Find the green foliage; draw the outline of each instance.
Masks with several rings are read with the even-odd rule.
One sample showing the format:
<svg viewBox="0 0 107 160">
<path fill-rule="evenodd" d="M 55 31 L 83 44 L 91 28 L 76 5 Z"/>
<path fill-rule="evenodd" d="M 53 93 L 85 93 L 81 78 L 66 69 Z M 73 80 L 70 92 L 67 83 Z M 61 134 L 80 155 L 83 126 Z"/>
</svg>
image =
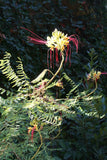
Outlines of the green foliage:
<svg viewBox="0 0 107 160">
<path fill-rule="evenodd" d="M 106 146 L 107 136 L 107 99 L 106 97 L 107 93 L 106 76 L 101 76 L 101 78 L 98 82 L 98 88 L 96 92 L 98 96 L 93 95 L 88 97 L 83 97 L 92 90 L 94 86 L 93 82 L 86 83 L 86 76 L 93 68 L 102 72 L 107 71 L 107 65 L 106 40 L 105 36 L 106 30 L 106 23 L 105 18 L 106 8 L 105 1 L 99 0 L 85 0 L 87 1 L 79 0 L 57 0 L 39 1 L 31 0 L 33 1 L 19 0 L 16 1 L 12 0 L 0 0 L 0 58 L 4 57 L 4 52 L 8 50 L 5 59 L 0 60 L 0 66 L 5 75 L 4 77 L 0 72 L 0 93 L 3 95 L 0 98 L 0 160 L 13 160 L 17 159 L 24 160 L 30 160 L 39 148 L 41 143 L 39 134 L 35 129 L 33 143 L 31 141 L 31 133 L 28 137 L 27 131 L 29 126 L 33 127 L 31 123 L 37 119 L 38 127 L 44 126 L 42 130 L 40 130 L 43 138 L 43 143 L 38 153 L 35 158 L 39 160 L 43 159 L 50 160 L 87 160 L 85 159 L 94 160 L 107 160 L 107 150 Z M 79 49 L 79 54 L 72 52 L 71 64 L 71 68 L 66 67 L 64 70 L 67 74 L 60 75 L 63 82 L 64 88 L 60 90 L 62 98 L 61 99 L 55 99 L 53 92 L 56 88 L 56 81 L 50 84 L 47 89 L 42 91 L 37 89 L 44 83 L 48 81 L 48 79 L 44 79 L 48 70 L 41 71 L 47 66 L 46 58 L 47 48 L 34 45 L 27 42 L 27 37 L 29 33 L 20 29 L 21 26 L 28 28 L 45 39 L 49 33 L 50 33 L 56 28 L 69 35 L 73 33 L 78 34 L 80 38 Z M 85 83 L 81 81 L 84 76 Z M 9 53 L 12 53 L 11 61 Z M 10 82 L 5 79 L 6 75 Z M 10 87 L 15 85 L 15 89 Z M 104 96 L 99 96 L 102 92 Z M 58 69 L 56 66 L 54 70 Z M 39 75 L 36 79 L 35 76 Z"/>
<path fill-rule="evenodd" d="M 6 76 L 6 78 L 10 79 L 8 80 L 12 82 L 10 83 L 14 83 L 13 87 L 17 86 L 18 87 L 19 87 L 23 84 L 21 82 L 23 79 L 24 87 L 28 86 L 28 81 L 26 81 L 27 77 L 23 69 L 23 66 L 21 60 L 20 62 L 20 58 L 18 62 L 19 63 L 17 67 L 18 69 L 17 74 L 19 75 L 16 75 L 16 74 L 12 68 L 10 62 L 10 60 L 11 54 L 7 52 L 6 53 L 3 59 L 4 60 L 0 60 L 0 69 L 2 69 L 2 73 Z"/>
<path fill-rule="evenodd" d="M 65 78 L 68 84 L 69 82 L 70 87 L 72 88 L 69 92 L 68 94 L 67 92 L 67 98 L 69 98 L 72 93 L 74 93 L 78 95 L 79 93 L 78 86 L 79 88 L 80 82 L 77 86 L 71 78 L 70 80 L 70 76 L 69 78 L 65 72 L 63 75 L 64 80 Z"/>
<path fill-rule="evenodd" d="M 0 158 L 8 160 L 9 159 L 28 159 L 28 160 L 36 158 L 36 159 L 40 160 L 44 157 L 45 160 L 51 159 L 55 160 L 58 159 L 62 159 L 66 160 L 71 159 L 75 160 L 78 159 L 92 159 L 101 160 L 106 159 L 106 136 L 107 132 L 106 123 L 106 108 L 100 106 L 105 104 L 106 99 L 102 98 L 103 102 L 101 104 L 101 96 L 86 96 L 87 91 L 80 92 L 78 88 L 80 84 L 75 84 L 70 78 L 67 74 L 63 73 L 63 77 L 60 79 L 65 79 L 65 80 L 71 89 L 67 94 L 67 98 L 57 99 L 50 95 L 48 91 L 49 90 L 56 85 L 55 81 L 46 88 L 42 88 L 42 90 L 39 90 L 40 85 L 44 80 L 45 70 L 34 80 L 34 84 L 29 82 L 29 79 L 24 72 L 22 63 L 20 57 L 18 63 L 17 71 L 14 71 L 11 67 L 10 60 L 10 54 L 6 52 L 6 54 L 0 62 L 0 67 L 4 74 L 7 78 L 13 75 L 13 79 L 9 79 L 11 83 L 15 83 L 19 88 L 18 82 L 20 85 L 20 90 L 18 87 L 17 94 L 10 94 L 7 99 L 0 98 L 0 144 L 1 148 L 0 153 Z M 36 128 L 34 134 L 32 131 L 36 125 Z M 31 128 L 31 134 L 27 134 Z M 33 134 L 33 142 L 30 140 Z M 10 68 L 12 71 L 10 73 Z"/>
</svg>

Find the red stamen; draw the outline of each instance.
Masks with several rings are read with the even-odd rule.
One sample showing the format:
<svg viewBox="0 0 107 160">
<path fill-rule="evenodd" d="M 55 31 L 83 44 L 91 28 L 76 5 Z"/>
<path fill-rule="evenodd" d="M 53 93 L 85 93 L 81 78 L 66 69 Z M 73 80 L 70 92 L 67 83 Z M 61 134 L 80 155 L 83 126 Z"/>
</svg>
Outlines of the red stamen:
<svg viewBox="0 0 107 160">
<path fill-rule="evenodd" d="M 22 27 L 19 28 L 24 29 L 28 31 L 37 37 L 39 37 L 37 38 L 43 41 L 45 41 L 45 40 L 30 30 L 26 28 Z"/>
<path fill-rule="evenodd" d="M 68 57 L 69 47 L 69 45 L 67 45 L 66 56 L 65 61 L 65 65 L 66 65 Z"/>
<path fill-rule="evenodd" d="M 49 70 L 49 51 L 48 49 L 47 56 L 47 64 Z"/>
<path fill-rule="evenodd" d="M 60 53 L 60 62 L 62 58 L 62 53 Z"/>
<path fill-rule="evenodd" d="M 53 52 L 53 70 L 54 68 L 54 50 Z"/>
<path fill-rule="evenodd" d="M 72 41 L 76 47 L 76 52 L 78 52 L 78 39 L 80 38 L 77 39 L 78 36 L 76 35 L 72 35 L 69 37 L 69 41 Z"/>
<path fill-rule="evenodd" d="M 56 64 L 57 66 L 59 62 L 58 55 L 58 50 L 59 49 L 55 48 L 56 56 Z"/>
<path fill-rule="evenodd" d="M 28 38 L 31 43 L 38 44 L 46 44 L 46 41 L 41 40 L 37 38 L 33 38 L 28 36 Z"/>
<path fill-rule="evenodd" d="M 50 68 L 52 68 L 52 50 L 50 50 Z"/>
<path fill-rule="evenodd" d="M 107 72 L 101 72 L 101 74 L 107 74 Z"/>
<path fill-rule="evenodd" d="M 33 138 L 34 132 L 36 127 L 34 126 L 31 133 L 31 140 L 33 143 Z"/>
<path fill-rule="evenodd" d="M 69 67 L 71 67 L 71 47 L 70 45 L 69 54 Z"/>
</svg>

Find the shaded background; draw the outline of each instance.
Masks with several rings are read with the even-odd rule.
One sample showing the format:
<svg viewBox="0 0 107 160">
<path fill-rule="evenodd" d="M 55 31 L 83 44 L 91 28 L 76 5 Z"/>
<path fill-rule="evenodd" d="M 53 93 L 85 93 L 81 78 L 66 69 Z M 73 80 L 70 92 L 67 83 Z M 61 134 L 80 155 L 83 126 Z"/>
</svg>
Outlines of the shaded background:
<svg viewBox="0 0 107 160">
<path fill-rule="evenodd" d="M 23 30 L 19 27 L 24 27 L 31 30 L 45 39 L 50 35 L 55 28 L 69 35 L 74 34 L 78 34 L 80 38 L 79 47 L 79 53 L 72 52 L 71 65 L 70 69 L 68 64 L 63 69 L 75 82 L 79 82 L 81 79 L 85 79 L 86 75 L 93 67 L 103 72 L 107 72 L 106 32 L 106 4 L 105 0 L 0 0 L 0 59 L 2 58 L 6 50 L 12 54 L 11 61 L 12 67 L 16 70 L 16 63 L 18 55 L 22 60 L 24 67 L 25 71 L 31 80 L 35 78 L 43 69 L 47 68 L 47 47 L 42 45 L 35 45 L 28 42 L 27 37 L 30 33 L 25 30 Z M 62 133 L 57 140 L 53 142 L 52 146 L 49 146 L 49 149 L 56 149 L 48 153 L 52 155 L 51 159 L 56 160 L 89 160 L 106 160 L 107 158 L 107 112 L 107 75 L 102 75 L 98 83 L 97 95 L 103 95 L 101 99 L 93 101 L 93 105 L 91 106 L 90 110 L 95 108 L 97 110 L 99 117 L 90 116 L 86 116 L 78 114 L 74 118 L 68 119 L 64 119 L 63 125 L 64 127 Z M 16 113 L 16 107 L 19 111 L 20 107 L 18 101 L 15 107 L 14 103 L 12 112 L 9 112 L 10 117 L 6 115 L 6 119 L 1 124 L 1 130 L 3 134 L 0 134 L 2 140 L 4 140 L 2 144 L 3 150 L 6 149 L 6 155 L 2 155 L 4 160 L 4 156 L 12 157 L 11 159 L 17 156 L 13 154 L 13 148 L 5 147 L 4 144 L 6 142 L 3 138 L 7 139 L 8 135 L 7 129 L 10 132 L 11 127 L 15 127 L 18 122 L 19 125 L 19 118 L 22 117 L 20 120 L 21 127 L 20 128 L 20 136 L 16 136 L 11 140 L 11 134 L 9 140 L 13 146 L 16 146 L 15 150 L 23 160 L 22 156 L 23 157 L 31 157 L 30 153 L 34 154 L 35 147 L 30 148 L 30 147 L 26 145 L 27 124 L 28 124 L 26 114 L 23 121 L 23 114 L 22 110 Z M 9 82 L 5 79 L 0 70 L 0 86 L 6 88 L 11 89 Z M 91 67 L 90 58 L 90 52 L 94 58 L 95 56 Z M 11 119 L 14 121 L 13 126 L 10 126 Z M 6 106 L 11 105 L 10 99 Z M 47 152 L 43 153 L 43 157 L 45 158 Z M 85 89 L 84 82 L 82 86 L 83 86 L 82 91 Z M 0 116 L 4 108 L 1 107 Z M 56 72 L 57 67 L 51 71 Z M 6 127 L 8 122 L 10 127 Z M 3 101 L 3 107 L 5 107 L 4 104 L 4 98 Z M 101 115 L 105 115 L 102 118 Z M 6 123 L 6 126 L 3 125 Z M 23 133 L 25 133 L 23 137 Z M 1 104 L 1 98 L 0 101 Z"/>
<path fill-rule="evenodd" d="M 77 82 L 87 74 L 88 70 L 86 69 L 89 64 L 89 57 L 88 53 L 92 47 L 94 48 L 97 59 L 95 62 L 97 69 L 103 72 L 107 70 L 107 64 L 106 41 L 105 37 L 106 29 L 105 20 L 106 14 L 106 4 L 105 0 L 38 0 L 0 0 L 0 58 L 2 58 L 6 50 L 12 54 L 11 62 L 12 61 L 13 68 L 15 68 L 15 61 L 17 60 L 17 56 L 21 57 L 24 65 L 25 71 L 31 80 L 37 76 L 44 68 L 47 68 L 47 63 L 46 59 L 47 53 L 47 46 L 36 45 L 32 44 L 27 41 L 27 36 L 30 35 L 27 31 L 21 29 L 20 26 L 25 27 L 31 30 L 35 33 L 46 39 L 47 35 L 51 35 L 51 32 L 56 28 L 61 31 L 69 35 L 74 34 L 78 34 L 80 38 L 79 49 L 79 54 L 73 52 L 71 60 L 71 67 L 66 66 L 64 69 L 65 72 Z M 103 76 L 100 81 L 102 92 L 106 94 L 107 87 L 106 83 L 107 77 Z M 7 82 L 2 75 L 1 77 L 2 81 L 2 85 Z"/>
</svg>

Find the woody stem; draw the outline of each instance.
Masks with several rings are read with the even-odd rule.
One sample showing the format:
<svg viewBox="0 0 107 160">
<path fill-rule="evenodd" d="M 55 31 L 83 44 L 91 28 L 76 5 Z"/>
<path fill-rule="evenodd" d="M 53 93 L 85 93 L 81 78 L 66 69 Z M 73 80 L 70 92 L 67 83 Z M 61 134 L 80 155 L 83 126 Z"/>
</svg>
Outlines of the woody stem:
<svg viewBox="0 0 107 160">
<path fill-rule="evenodd" d="M 87 95 L 87 97 L 94 93 L 96 91 L 97 87 L 97 80 L 95 80 L 95 89 Z"/>
<path fill-rule="evenodd" d="M 43 140 L 42 136 L 40 132 L 41 131 L 37 129 L 40 137 L 41 143 L 38 149 L 31 159 L 32 160 L 33 160 L 40 150 L 40 149 L 43 144 Z"/>
<path fill-rule="evenodd" d="M 64 60 L 64 56 L 63 53 L 61 53 L 62 59 L 59 67 L 55 74 L 53 76 L 48 82 L 45 86 L 45 88 L 50 84 L 60 71 L 63 65 Z"/>
<path fill-rule="evenodd" d="M 96 91 L 97 87 L 97 80 L 95 80 L 95 89 L 93 91 L 86 95 L 82 97 L 79 97 L 79 99 L 83 98 L 88 97 Z"/>
</svg>

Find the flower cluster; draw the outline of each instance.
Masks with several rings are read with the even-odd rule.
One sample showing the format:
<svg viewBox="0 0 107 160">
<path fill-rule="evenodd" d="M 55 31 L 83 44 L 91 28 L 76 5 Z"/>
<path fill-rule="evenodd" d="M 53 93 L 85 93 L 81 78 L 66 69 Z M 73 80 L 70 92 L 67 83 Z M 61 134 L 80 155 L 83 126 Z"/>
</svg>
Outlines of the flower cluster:
<svg viewBox="0 0 107 160">
<path fill-rule="evenodd" d="M 64 51 L 65 48 L 65 46 L 66 48 L 69 43 L 69 37 L 67 37 L 67 33 L 65 36 L 63 32 L 62 34 L 62 32 L 57 30 L 56 28 L 52 33 L 52 35 L 50 38 L 48 35 L 47 40 L 47 41 L 46 45 L 51 49 L 49 50 L 53 50 L 52 51 L 56 48 L 62 52 Z"/>
<path fill-rule="evenodd" d="M 87 76 L 87 80 L 93 79 L 91 80 L 96 81 L 101 78 L 100 77 L 100 76 L 106 74 L 107 74 L 107 72 L 103 72 L 97 71 L 92 70 Z"/>
<path fill-rule="evenodd" d="M 66 64 L 68 59 L 69 59 L 69 63 L 71 66 L 71 49 L 73 48 L 70 43 L 71 42 L 72 42 L 76 49 L 76 52 L 78 52 L 78 37 L 77 35 L 73 35 L 67 36 L 67 33 L 66 35 L 60 31 L 59 32 L 56 28 L 52 33 L 52 35 L 50 38 L 48 35 L 47 40 L 45 40 L 39 36 L 28 29 L 27 29 L 23 27 L 21 27 L 21 28 L 26 30 L 30 32 L 32 35 L 33 36 L 28 36 L 29 43 L 30 42 L 36 44 L 45 44 L 48 48 L 49 46 L 49 49 L 47 55 L 47 61 L 48 69 L 50 65 L 50 69 L 51 68 L 53 67 L 54 69 L 54 62 L 56 58 L 56 63 L 58 66 L 59 62 L 59 54 L 60 56 L 65 53 L 66 58 L 65 59 L 65 64 Z M 55 57 L 54 59 L 54 55 L 55 53 Z"/>
<path fill-rule="evenodd" d="M 58 56 L 60 53 L 60 56 L 65 53 L 66 58 L 65 59 L 65 64 L 66 64 L 68 59 L 69 59 L 69 63 L 71 66 L 71 47 L 72 49 L 70 42 L 71 40 L 73 44 L 76 48 L 77 53 L 78 51 L 78 39 L 77 35 L 73 35 L 69 36 L 66 34 L 66 35 L 60 31 L 59 32 L 56 28 L 52 33 L 52 35 L 50 38 L 48 35 L 47 39 L 46 44 L 49 48 L 50 49 L 48 53 L 50 53 L 47 56 L 47 60 L 48 60 L 50 56 L 50 65 L 51 69 L 53 65 L 54 68 L 54 55 L 55 53 L 56 61 L 57 66 L 59 63 L 59 56 Z"/>
<path fill-rule="evenodd" d="M 92 70 L 87 76 L 87 80 L 91 79 L 95 81 L 96 80 L 100 78 L 101 72 L 100 71 L 96 72 L 98 71 L 94 71 Z"/>
<path fill-rule="evenodd" d="M 61 80 L 59 80 L 56 82 L 56 86 L 61 88 L 65 88 L 63 86 L 63 82 L 62 84 Z"/>
<path fill-rule="evenodd" d="M 33 139 L 34 133 L 35 131 L 39 132 L 40 131 L 43 129 L 43 125 L 42 123 L 38 129 L 38 122 L 36 118 L 34 120 L 30 122 L 30 125 L 33 127 L 28 127 L 28 135 L 29 135 L 31 131 L 31 140 L 33 143 Z"/>
</svg>

